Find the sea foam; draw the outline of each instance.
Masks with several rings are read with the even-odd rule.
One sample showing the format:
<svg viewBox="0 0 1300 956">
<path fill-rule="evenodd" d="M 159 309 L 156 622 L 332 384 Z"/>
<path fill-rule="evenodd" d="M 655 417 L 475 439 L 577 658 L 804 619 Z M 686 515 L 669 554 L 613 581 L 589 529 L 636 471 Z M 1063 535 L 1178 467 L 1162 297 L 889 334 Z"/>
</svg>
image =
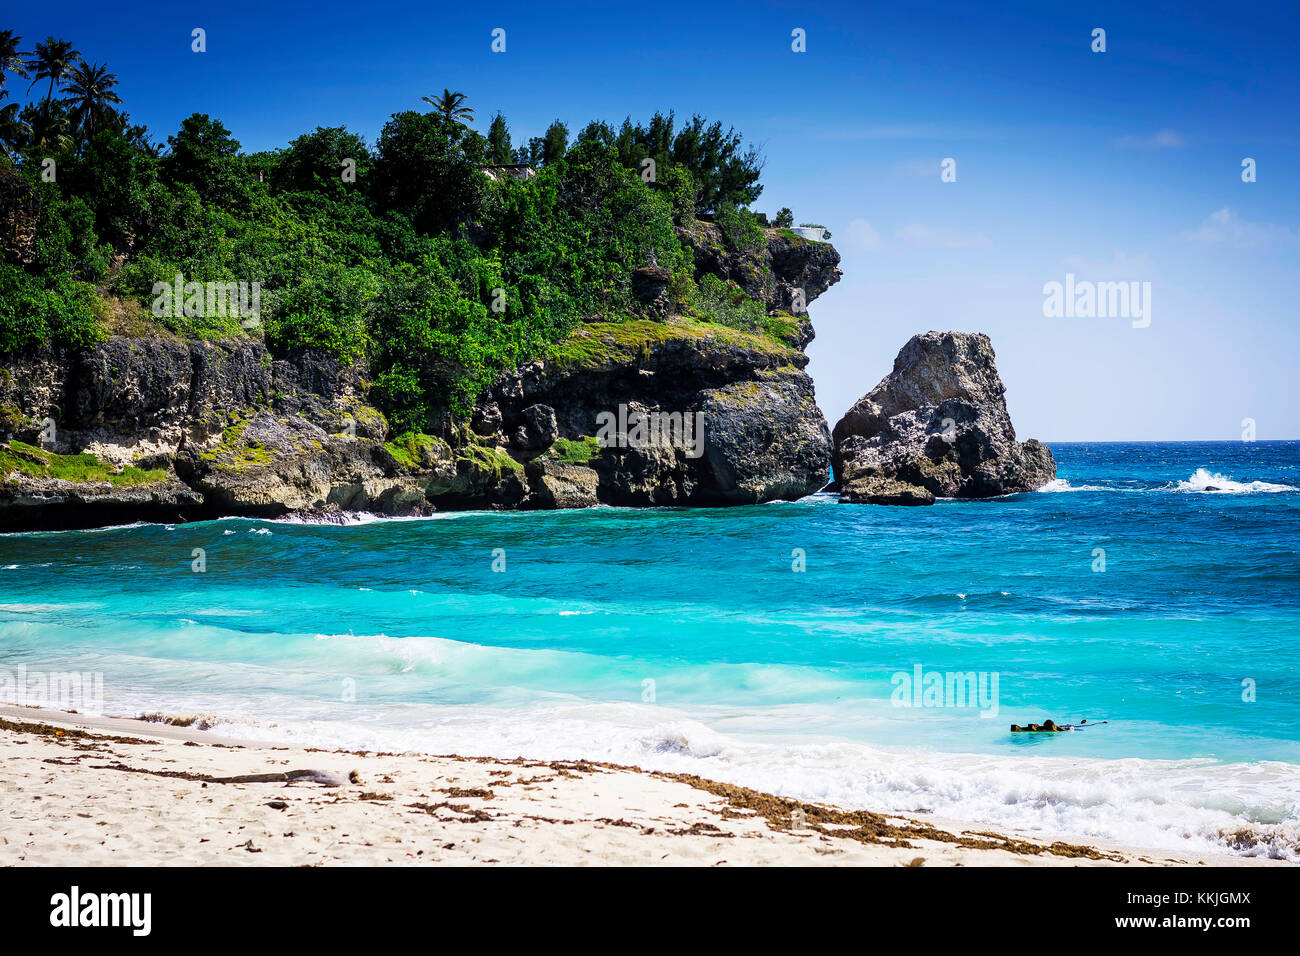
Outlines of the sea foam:
<svg viewBox="0 0 1300 956">
<path fill-rule="evenodd" d="M 1169 489 L 1180 492 L 1189 492 L 1237 494 L 1296 492 L 1300 489 L 1290 485 L 1260 481 L 1240 482 L 1203 468 L 1198 468 L 1188 480 L 1179 481 Z"/>
</svg>

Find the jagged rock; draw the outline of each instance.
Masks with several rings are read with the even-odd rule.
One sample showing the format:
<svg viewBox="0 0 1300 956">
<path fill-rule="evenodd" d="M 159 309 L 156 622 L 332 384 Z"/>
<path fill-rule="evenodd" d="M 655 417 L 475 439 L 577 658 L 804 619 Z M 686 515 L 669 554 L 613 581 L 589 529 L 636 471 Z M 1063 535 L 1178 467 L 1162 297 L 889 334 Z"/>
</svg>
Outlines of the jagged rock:
<svg viewBox="0 0 1300 956">
<path fill-rule="evenodd" d="M 548 405 L 539 403 L 530 406 L 519 412 L 522 422 L 515 430 L 513 438 L 514 444 L 521 452 L 529 452 L 547 448 L 559 437 L 559 431 L 556 421 L 555 409 Z"/>
<path fill-rule="evenodd" d="M 745 333 L 706 331 L 685 322 L 592 323 L 575 332 L 573 344 L 581 360 L 530 363 L 499 379 L 479 409 L 485 413 L 489 404 L 498 407 L 507 434 L 518 435 L 528 410 L 539 403 L 554 410 L 559 436 L 574 441 L 598 434 L 602 415 L 676 414 L 691 430 L 670 436 L 673 440 L 634 447 L 622 442 L 607 443 L 589 464 L 598 477 L 597 496 L 602 503 L 630 506 L 731 505 L 800 497 L 820 489 L 828 479 L 830 445 L 827 425 L 813 398 L 813 384 L 803 370 L 808 358 L 800 352 Z M 509 450 L 519 458 L 529 457 L 533 446 L 512 444 Z"/>
<path fill-rule="evenodd" d="M 842 484 L 840 490 L 841 500 L 846 502 L 906 506 L 929 505 L 934 504 L 935 496 L 928 489 L 902 481 L 871 475 L 862 475 Z"/>
<path fill-rule="evenodd" d="M 811 381 L 801 372 L 793 374 L 782 370 L 761 371 L 753 380 L 732 383 L 704 394 L 705 450 L 712 469 L 717 495 L 725 500 L 758 502 L 776 499 L 795 499 L 818 490 L 826 483 L 830 440 L 827 423 L 814 402 Z"/>
<path fill-rule="evenodd" d="M 495 402 L 490 402 L 478 407 L 473 414 L 470 425 L 476 434 L 484 436 L 494 436 L 499 434 L 502 423 L 501 410 Z"/>
<path fill-rule="evenodd" d="M 841 278 L 842 273 L 838 266 L 840 259 L 838 252 L 828 243 L 811 241 L 795 234 L 780 230 L 767 230 L 767 251 L 771 261 L 771 267 L 778 280 L 775 299 L 769 308 L 799 314 L 806 314 L 806 306 Z M 803 294 L 802 302 L 795 302 L 795 292 L 801 290 Z"/>
<path fill-rule="evenodd" d="M 1055 464 L 1049 449 L 1037 441 L 1018 442 L 1005 405 L 1005 390 L 997 371 L 991 343 L 984 334 L 930 332 L 913 337 L 897 355 L 892 373 L 848 411 L 834 428 L 834 466 L 843 501 L 851 503 L 930 504 L 935 497 L 980 498 L 1037 489 L 1055 477 Z"/>
</svg>

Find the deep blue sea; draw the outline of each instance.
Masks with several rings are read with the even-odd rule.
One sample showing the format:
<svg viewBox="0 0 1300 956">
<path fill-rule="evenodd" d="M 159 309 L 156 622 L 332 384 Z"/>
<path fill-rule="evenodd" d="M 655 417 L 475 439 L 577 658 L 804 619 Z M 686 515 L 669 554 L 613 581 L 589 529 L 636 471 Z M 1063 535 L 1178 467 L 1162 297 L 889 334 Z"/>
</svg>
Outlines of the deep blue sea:
<svg viewBox="0 0 1300 956">
<path fill-rule="evenodd" d="M 829 496 L 736 509 L 441 514 L 417 520 L 358 519 L 346 525 L 243 520 L 0 536 L 0 696 L 14 701 L 18 682 L 61 670 L 103 674 L 104 713 L 209 715 L 219 733 L 308 744 L 444 753 L 584 757 L 691 772 L 804 798 L 1171 849 L 1241 851 L 1300 860 L 1300 441 L 1240 443 L 1052 444 L 1060 478 L 1042 492 L 914 509 L 839 505 Z M 1094 726 L 1056 735 L 1011 735 L 1008 726 L 1051 719 Z"/>
</svg>

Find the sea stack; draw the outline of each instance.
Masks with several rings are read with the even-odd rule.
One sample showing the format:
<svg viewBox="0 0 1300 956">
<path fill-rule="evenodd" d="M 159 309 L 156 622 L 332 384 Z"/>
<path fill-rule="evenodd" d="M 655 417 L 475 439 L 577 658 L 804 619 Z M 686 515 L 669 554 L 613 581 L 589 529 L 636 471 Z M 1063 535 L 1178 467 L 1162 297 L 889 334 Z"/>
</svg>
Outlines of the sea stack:
<svg viewBox="0 0 1300 956">
<path fill-rule="evenodd" d="M 833 464 L 842 502 L 906 505 L 932 504 L 936 498 L 984 498 L 1038 489 L 1056 476 L 1055 463 L 1049 448 L 1035 440 L 1018 442 L 1006 408 L 1004 387 L 997 371 L 991 342 L 985 334 L 933 331 L 913 336 L 897 355 L 892 372 L 847 412 L 833 429 Z"/>
</svg>

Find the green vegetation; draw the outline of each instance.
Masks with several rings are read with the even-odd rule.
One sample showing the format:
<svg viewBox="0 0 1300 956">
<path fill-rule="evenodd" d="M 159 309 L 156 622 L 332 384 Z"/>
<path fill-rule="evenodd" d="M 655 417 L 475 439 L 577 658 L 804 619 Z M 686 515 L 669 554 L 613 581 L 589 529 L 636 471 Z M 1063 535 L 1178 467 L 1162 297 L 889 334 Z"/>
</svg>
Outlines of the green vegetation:
<svg viewBox="0 0 1300 956">
<path fill-rule="evenodd" d="M 415 432 L 409 431 L 393 438 L 384 444 L 386 449 L 401 465 L 410 468 L 424 467 L 435 458 L 436 450 L 444 444 L 439 439 Z"/>
<path fill-rule="evenodd" d="M 766 334 L 772 338 L 790 345 L 794 344 L 797 340 L 801 325 L 808 320 L 788 313 L 778 313 L 774 315 L 764 317 L 764 329 Z"/>
<path fill-rule="evenodd" d="M 711 274 L 706 274 L 700 280 L 690 303 L 690 311 L 703 321 L 751 332 L 765 331 L 766 312 L 761 304 L 748 297 L 743 291 Z"/>
<path fill-rule="evenodd" d="M 397 433 L 442 433 L 448 419 L 463 422 L 483 388 L 502 371 L 555 350 L 577 356 L 594 349 L 587 337 L 568 338 L 593 316 L 629 316 L 632 337 L 649 335 L 630 284 L 635 269 L 653 263 L 668 271 L 671 311 L 758 336 L 768 333 L 762 306 L 733 286 L 706 275 L 697 285 L 691 255 L 673 229 L 701 215 L 715 218 L 731 251 L 762 250 L 764 220 L 744 208 L 760 195 L 761 157 L 733 131 L 697 116 L 679 126 L 673 114 L 656 113 L 646 124 L 590 122 L 570 143 L 569 128 L 558 118 L 542 135 L 516 147 L 504 115 L 494 114 L 486 137 L 470 128 L 475 112 L 460 91 L 425 97 L 429 110 L 392 114 L 372 146 L 343 127 L 320 127 L 273 151 L 246 154 L 219 119 L 200 113 L 187 117 L 163 148 L 122 110 L 115 76 L 102 65 L 87 63 L 69 42 L 49 38 L 25 55 L 12 31 L 0 31 L 0 354 L 45 345 L 84 349 L 109 333 L 161 334 L 186 338 L 262 337 L 274 355 L 312 348 L 368 367 L 369 394 Z M 258 284 L 260 309 L 252 322 L 242 313 L 193 307 L 188 292 L 165 310 L 161 290 L 174 288 L 181 283 Z M 541 167 L 535 178 L 493 181 L 478 168 L 515 159 Z M 31 78 L 41 96 L 23 105 L 7 104 L 6 74 Z M 659 326 L 664 336 L 682 334 L 682 326 Z"/>
<path fill-rule="evenodd" d="M 722 232 L 727 248 L 737 252 L 762 250 L 766 244 L 766 238 L 761 222 L 755 214 L 746 209 L 742 209 L 731 204 L 725 204 L 716 212 L 715 221 Z"/>
<path fill-rule="evenodd" d="M 149 484 L 166 479 L 166 471 L 162 469 L 143 469 L 133 466 L 118 469 L 90 454 L 60 455 L 17 440 L 0 446 L 0 479 L 16 472 L 31 478 L 49 478 L 77 482 L 107 482 L 117 487 L 129 487 Z"/>
<path fill-rule="evenodd" d="M 0 405 L 0 434 L 11 435 L 28 426 L 28 420 L 17 407 L 9 405 Z"/>
<path fill-rule="evenodd" d="M 647 353 L 654 344 L 682 338 L 716 341 L 788 360 L 797 355 L 791 348 L 770 338 L 707 322 L 682 319 L 666 322 L 634 319 L 621 322 L 596 322 L 586 324 L 571 336 L 548 349 L 547 356 L 552 363 L 561 368 L 594 368 L 614 364 L 622 364 Z"/>
<path fill-rule="evenodd" d="M 274 453 L 256 440 L 243 435 L 249 420 L 245 419 L 223 429 L 222 440 L 218 445 L 202 454 L 202 459 L 222 469 L 229 471 L 240 471 L 270 464 L 276 459 Z"/>
<path fill-rule="evenodd" d="M 508 454 L 495 448 L 471 441 L 460 449 L 459 460 L 467 461 L 480 471 L 490 474 L 494 480 L 499 480 L 507 471 L 521 476 L 524 472 L 524 466 Z"/>
<path fill-rule="evenodd" d="M 593 436 L 582 436 L 580 440 L 572 440 L 561 438 L 556 440 L 549 450 L 549 456 L 567 462 L 580 463 L 587 463 L 599 453 L 600 447 L 598 439 Z"/>
<path fill-rule="evenodd" d="M 709 123 L 698 114 L 678 129 L 674 113 L 656 112 L 647 124 L 634 124 L 629 116 L 616 133 L 608 123 L 596 120 L 581 130 L 575 141 L 578 146 L 592 142 L 613 148 L 624 168 L 641 172 L 646 159 L 653 160 L 657 178 L 674 168 L 684 169 L 691 174 L 695 190 L 695 211 L 699 214 L 712 213 L 727 205 L 748 205 L 757 199 L 763 189 L 758 181 L 764 164 L 755 147 L 741 151 L 741 136 L 732 129 L 724 131 L 720 122 Z"/>
</svg>

